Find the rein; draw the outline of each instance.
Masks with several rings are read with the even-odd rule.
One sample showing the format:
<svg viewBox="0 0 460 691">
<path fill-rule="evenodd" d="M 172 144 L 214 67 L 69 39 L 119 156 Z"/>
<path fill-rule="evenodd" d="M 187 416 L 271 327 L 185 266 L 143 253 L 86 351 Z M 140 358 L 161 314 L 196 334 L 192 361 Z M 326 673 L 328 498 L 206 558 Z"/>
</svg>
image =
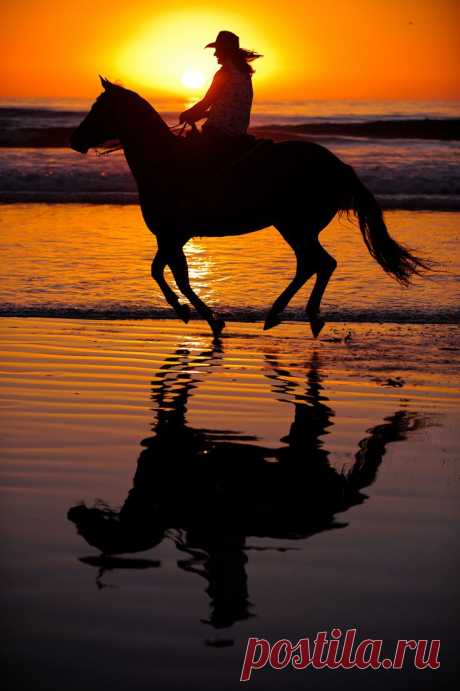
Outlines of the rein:
<svg viewBox="0 0 460 691">
<path fill-rule="evenodd" d="M 169 127 L 170 131 L 174 133 L 175 136 L 179 137 L 183 136 L 188 123 L 184 122 L 183 124 L 179 124 Z"/>
<path fill-rule="evenodd" d="M 113 153 L 114 152 L 119 151 L 123 149 L 123 145 L 119 145 L 117 146 L 103 151 L 95 150 L 96 154 L 97 157 Z"/>
<path fill-rule="evenodd" d="M 185 122 L 182 124 L 180 123 L 176 125 L 170 126 L 169 129 L 175 136 L 179 138 L 185 136 L 185 132 L 186 128 L 189 123 Z M 118 151 L 123 150 L 123 145 L 120 144 L 112 148 L 107 149 L 103 151 L 95 150 L 98 157 L 110 154 Z M 197 130 L 196 126 L 193 122 L 190 126 L 191 126 L 192 130 Z"/>
</svg>

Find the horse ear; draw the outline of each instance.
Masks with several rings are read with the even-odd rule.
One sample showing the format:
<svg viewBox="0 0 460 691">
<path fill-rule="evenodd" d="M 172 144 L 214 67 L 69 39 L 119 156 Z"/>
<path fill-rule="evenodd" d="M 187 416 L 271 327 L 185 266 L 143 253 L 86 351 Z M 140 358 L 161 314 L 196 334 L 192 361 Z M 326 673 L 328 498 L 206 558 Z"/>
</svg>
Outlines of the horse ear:
<svg viewBox="0 0 460 691">
<path fill-rule="evenodd" d="M 101 83 L 102 87 L 103 85 L 104 90 L 108 90 L 110 88 L 111 84 L 108 80 L 100 75 L 99 76 Z"/>
</svg>

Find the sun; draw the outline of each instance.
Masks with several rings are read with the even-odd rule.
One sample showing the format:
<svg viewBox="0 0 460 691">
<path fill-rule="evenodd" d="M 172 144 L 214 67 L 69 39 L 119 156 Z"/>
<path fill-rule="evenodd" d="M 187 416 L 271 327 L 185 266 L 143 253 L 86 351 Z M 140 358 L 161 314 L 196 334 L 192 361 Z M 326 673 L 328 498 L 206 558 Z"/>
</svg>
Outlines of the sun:
<svg viewBox="0 0 460 691">
<path fill-rule="evenodd" d="M 205 81 L 205 77 L 203 73 L 199 70 L 190 68 L 185 70 L 182 75 L 181 80 L 183 85 L 190 89 L 197 89 L 203 86 Z"/>
<path fill-rule="evenodd" d="M 176 11 L 155 17 L 145 22 L 141 29 L 127 38 L 126 43 L 115 48 L 113 72 L 128 84 L 170 95 L 193 97 L 211 82 L 218 67 L 213 50 L 205 50 L 204 46 L 213 41 L 223 26 L 229 28 L 242 38 L 242 44 L 248 48 L 255 47 L 267 57 L 257 71 L 258 81 L 268 73 L 267 64 L 274 51 L 267 46 L 265 37 L 239 16 L 227 12 L 203 10 Z"/>
</svg>

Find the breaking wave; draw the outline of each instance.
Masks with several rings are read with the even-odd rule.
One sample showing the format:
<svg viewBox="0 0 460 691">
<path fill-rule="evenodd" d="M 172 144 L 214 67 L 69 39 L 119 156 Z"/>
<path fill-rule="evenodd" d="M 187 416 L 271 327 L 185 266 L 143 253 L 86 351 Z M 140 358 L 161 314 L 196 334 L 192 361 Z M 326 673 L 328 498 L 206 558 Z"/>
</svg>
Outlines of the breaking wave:
<svg viewBox="0 0 460 691">
<path fill-rule="evenodd" d="M 178 319 L 170 308 L 148 308 L 144 306 L 120 305 L 106 308 L 98 307 L 76 307 L 61 305 L 28 306 L 24 305 L 5 304 L 0 306 L 0 317 L 30 317 L 53 318 L 69 318 L 95 320 L 133 320 Z M 346 308 L 338 310 L 325 310 L 322 316 L 327 322 L 336 323 L 349 322 L 354 323 L 455 324 L 460 323 L 460 309 L 402 309 L 382 310 Z M 258 308 L 228 308 L 219 306 L 218 314 L 230 322 L 263 322 L 268 311 Z M 302 310 L 287 309 L 283 317 L 284 322 L 306 322 L 307 320 Z M 199 318 L 195 314 L 192 319 Z"/>
</svg>

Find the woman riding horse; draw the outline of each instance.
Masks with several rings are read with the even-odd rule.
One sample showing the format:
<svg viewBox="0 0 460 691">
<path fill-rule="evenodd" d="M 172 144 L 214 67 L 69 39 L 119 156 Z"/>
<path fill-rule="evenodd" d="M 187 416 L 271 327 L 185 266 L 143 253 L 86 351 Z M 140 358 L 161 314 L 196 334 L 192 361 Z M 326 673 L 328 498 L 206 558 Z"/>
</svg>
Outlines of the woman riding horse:
<svg viewBox="0 0 460 691">
<path fill-rule="evenodd" d="M 219 337 L 225 324 L 191 287 L 184 247 L 192 237 L 220 237 L 243 234 L 274 226 L 295 252 L 296 269 L 292 280 L 275 301 L 267 314 L 264 328 L 269 329 L 280 323 L 283 310 L 312 275 L 317 276 L 305 309 L 315 338 L 324 323 L 320 314 L 321 299 L 337 263 L 318 241 L 319 234 L 340 211 L 351 211 L 356 215 L 364 241 L 371 255 L 385 271 L 403 285 L 408 285 L 413 275 L 422 273 L 430 267 L 390 236 L 377 200 L 360 180 L 353 169 L 324 147 L 309 141 L 286 141 L 258 149 L 236 170 L 223 170 L 213 177 L 211 194 L 208 185 L 204 191 L 194 185 L 187 197 L 177 185 L 182 173 L 176 158 L 178 140 L 151 105 L 136 93 L 101 78 L 104 90 L 71 138 L 71 147 L 82 153 L 115 139 L 120 141 L 128 164 L 137 183 L 140 204 L 145 222 L 156 237 L 158 245 L 151 269 L 152 276 L 179 317 L 186 323 L 190 318 L 190 307 L 181 301 L 166 279 L 164 273 L 167 265 L 171 269 L 178 289 L 209 325 L 215 337 Z"/>
</svg>

